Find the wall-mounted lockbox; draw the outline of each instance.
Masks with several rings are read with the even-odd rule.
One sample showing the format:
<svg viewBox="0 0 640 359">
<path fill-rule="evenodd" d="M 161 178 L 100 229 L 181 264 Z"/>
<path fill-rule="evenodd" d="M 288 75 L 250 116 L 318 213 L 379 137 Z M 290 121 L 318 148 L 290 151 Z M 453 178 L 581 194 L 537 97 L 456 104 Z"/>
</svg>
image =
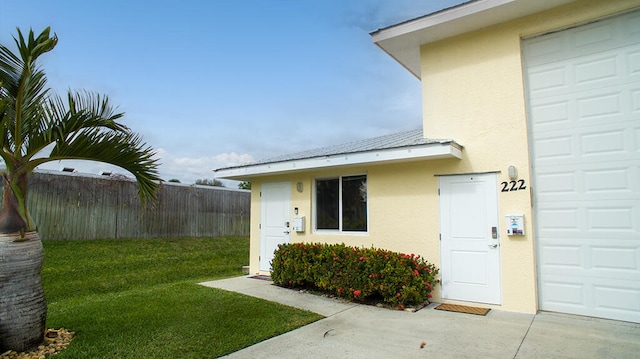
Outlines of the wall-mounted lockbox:
<svg viewBox="0 0 640 359">
<path fill-rule="evenodd" d="M 506 216 L 506 222 L 505 224 L 507 232 L 507 235 L 513 236 L 514 235 L 525 235 L 524 226 L 524 214 L 511 214 Z"/>
<path fill-rule="evenodd" d="M 305 217 L 303 216 L 299 216 L 301 217 L 294 217 L 293 220 L 293 230 L 296 232 L 304 232 L 305 230 Z"/>
</svg>

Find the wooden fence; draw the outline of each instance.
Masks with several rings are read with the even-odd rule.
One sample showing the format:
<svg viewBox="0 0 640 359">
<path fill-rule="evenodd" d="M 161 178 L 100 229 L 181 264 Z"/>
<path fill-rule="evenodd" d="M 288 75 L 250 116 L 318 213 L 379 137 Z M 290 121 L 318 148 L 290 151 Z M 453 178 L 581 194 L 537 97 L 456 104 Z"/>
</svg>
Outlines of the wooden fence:
<svg viewBox="0 0 640 359">
<path fill-rule="evenodd" d="M 28 202 L 30 212 L 38 227 L 38 231 L 42 239 L 96 239 L 121 238 L 195 237 L 249 236 L 250 191 L 208 186 L 194 186 L 170 183 L 163 183 L 157 193 L 158 202 L 149 202 L 144 209 L 136 196 L 137 186 L 133 180 L 123 177 L 80 175 L 49 172 L 36 172 L 31 175 Z"/>
</svg>

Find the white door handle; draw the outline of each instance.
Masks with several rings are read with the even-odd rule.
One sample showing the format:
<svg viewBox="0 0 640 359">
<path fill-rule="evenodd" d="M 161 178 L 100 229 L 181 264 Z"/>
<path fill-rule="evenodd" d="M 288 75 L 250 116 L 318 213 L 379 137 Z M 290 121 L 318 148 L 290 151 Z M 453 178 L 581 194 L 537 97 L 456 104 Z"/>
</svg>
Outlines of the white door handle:
<svg viewBox="0 0 640 359">
<path fill-rule="evenodd" d="M 282 232 L 285 234 L 289 234 L 291 232 L 287 231 Z"/>
<path fill-rule="evenodd" d="M 488 247 L 491 248 L 497 248 L 498 246 L 498 244 L 489 244 Z"/>
</svg>

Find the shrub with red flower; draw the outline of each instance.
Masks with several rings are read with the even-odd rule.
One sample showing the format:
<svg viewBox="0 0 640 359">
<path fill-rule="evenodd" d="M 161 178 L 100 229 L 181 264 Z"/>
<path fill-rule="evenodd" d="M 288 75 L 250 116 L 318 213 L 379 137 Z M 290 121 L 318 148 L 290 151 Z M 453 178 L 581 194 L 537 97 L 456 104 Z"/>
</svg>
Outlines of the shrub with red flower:
<svg viewBox="0 0 640 359">
<path fill-rule="evenodd" d="M 438 281 L 436 277 L 439 271 L 433 264 L 414 254 L 404 254 L 381 249 L 349 247 L 343 244 L 336 245 L 296 243 L 294 244 L 283 244 L 276 250 L 272 265 L 271 277 L 276 285 L 291 287 L 309 287 L 348 299 L 363 302 L 380 300 L 395 306 L 425 303 L 431 296 L 431 292 Z"/>
</svg>

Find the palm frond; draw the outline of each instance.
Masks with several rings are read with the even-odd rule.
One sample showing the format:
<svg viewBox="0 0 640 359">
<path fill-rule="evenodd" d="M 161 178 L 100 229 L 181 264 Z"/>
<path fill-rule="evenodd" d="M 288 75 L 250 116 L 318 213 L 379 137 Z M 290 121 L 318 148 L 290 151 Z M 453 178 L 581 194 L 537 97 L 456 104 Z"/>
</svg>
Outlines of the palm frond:
<svg viewBox="0 0 640 359">
<path fill-rule="evenodd" d="M 76 93 L 69 91 L 65 102 L 62 98 L 56 95 L 50 95 L 42 108 L 38 128 L 32 131 L 26 151 L 30 159 L 50 144 L 59 142 L 70 141 L 83 129 L 101 129 L 119 132 L 126 132 L 130 129 L 116 121 L 123 116 L 123 113 L 116 113 L 110 103 L 108 97 L 85 91 Z"/>
<path fill-rule="evenodd" d="M 107 96 L 87 91 L 77 92 L 74 93 L 70 91 L 68 94 L 68 99 L 69 109 L 71 113 L 86 112 L 92 115 L 92 122 L 87 124 L 85 127 L 103 127 L 115 130 L 126 130 L 125 126 L 116 122 L 116 120 L 120 118 L 125 114 L 121 113 L 116 113 Z"/>
<path fill-rule="evenodd" d="M 15 103 L 16 109 L 16 132 L 20 135 L 13 135 L 15 144 L 20 147 L 13 150 L 23 156 L 28 155 L 28 151 L 27 146 L 32 137 L 37 136 L 41 127 L 40 123 L 43 115 L 43 106 L 46 102 L 49 89 L 46 86 L 46 78 L 42 71 L 38 70 L 24 82 L 20 96 L 21 101 Z"/>
<path fill-rule="evenodd" d="M 26 38 L 19 29 L 15 41 L 18 50 L 16 54 L 0 44 L 0 150 L 0 155 L 7 165 L 7 173 L 12 173 L 13 177 L 27 174 L 43 163 L 65 159 L 89 160 L 113 164 L 133 174 L 138 182 L 140 200 L 155 199 L 155 191 L 159 184 L 158 160 L 154 158 L 155 152 L 126 126 L 117 121 L 124 115 L 115 110 L 108 97 L 90 92 L 69 92 L 65 98 L 50 93 L 45 73 L 38 65 L 37 58 L 55 48 L 58 40 L 55 33 L 52 37 L 48 27 L 36 37 L 31 29 Z M 51 144 L 55 145 L 51 153 L 42 157 L 42 151 Z"/>
<path fill-rule="evenodd" d="M 152 148 L 142 141 L 141 137 L 128 131 L 102 131 L 98 129 L 83 129 L 70 141 L 58 141 L 46 161 L 54 161 L 66 159 L 91 160 L 111 164 L 122 168 L 133 174 L 139 185 L 139 198 L 143 201 L 156 198 L 155 190 L 158 188 L 160 179 L 158 175 L 158 159 L 154 158 L 155 154 Z"/>
<path fill-rule="evenodd" d="M 44 73 L 36 63 L 39 56 L 53 49 L 57 42 L 57 36 L 50 37 L 48 27 L 36 39 L 31 29 L 27 42 L 18 28 L 18 38 L 13 37 L 18 47 L 19 58 L 4 46 L 0 46 L 0 80 L 2 84 L 0 96 L 6 101 L 2 126 L 6 133 L 7 140 L 3 144 L 3 149 L 12 151 L 16 158 L 20 158 L 28 153 L 23 144 L 28 144 L 30 137 L 36 135 L 42 113 L 42 106 L 49 90 L 46 86 L 47 80 Z"/>
<path fill-rule="evenodd" d="M 52 50 L 57 45 L 58 39 L 56 35 L 50 36 L 50 27 L 48 27 L 40 33 L 37 38 L 35 37 L 32 28 L 29 32 L 27 43 L 19 28 L 17 28 L 18 38 L 13 37 L 17 46 L 23 62 L 28 65 L 35 63 L 36 59 L 43 54 Z"/>
<path fill-rule="evenodd" d="M 0 43 L 0 82 L 2 84 L 0 96 L 5 96 L 4 92 L 16 94 L 20 80 L 20 76 L 22 72 L 22 62 L 12 51 Z"/>
</svg>

